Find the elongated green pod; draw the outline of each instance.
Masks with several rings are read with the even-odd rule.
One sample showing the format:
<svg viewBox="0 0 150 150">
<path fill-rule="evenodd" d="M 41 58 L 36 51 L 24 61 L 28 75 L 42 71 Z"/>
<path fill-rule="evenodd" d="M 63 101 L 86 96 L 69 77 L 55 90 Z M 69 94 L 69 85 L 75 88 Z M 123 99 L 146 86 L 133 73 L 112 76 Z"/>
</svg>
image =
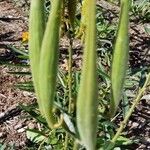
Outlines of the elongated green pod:
<svg viewBox="0 0 150 150">
<path fill-rule="evenodd" d="M 129 14 L 130 4 L 130 0 L 122 0 L 121 3 L 121 8 L 120 19 L 117 36 L 115 45 L 114 49 L 112 65 L 111 77 L 112 87 L 112 97 L 110 105 L 110 117 L 112 117 L 114 116 L 116 112 L 121 99 L 121 96 L 123 88 L 125 78 L 126 74 L 128 60 L 129 50 L 129 37 L 128 33 L 129 23 Z"/>
<path fill-rule="evenodd" d="M 48 124 L 50 128 L 54 128 L 55 126 L 55 120 L 52 112 L 54 100 L 56 85 L 57 69 L 58 65 L 59 47 L 59 35 L 61 16 L 61 12 L 62 0 L 55 0 L 51 1 L 51 9 L 47 24 L 43 40 L 42 44 L 40 61 L 39 76 L 39 81 L 40 97 L 41 103 L 43 110 L 44 115 Z"/>
<path fill-rule="evenodd" d="M 39 94 L 39 89 L 38 85 L 39 71 L 40 53 L 40 51 L 42 43 L 45 27 L 44 10 L 44 0 L 31 0 L 30 14 L 29 23 L 29 53 L 31 69 L 34 86 L 38 102 L 41 113 L 42 112 L 41 101 L 40 103 Z"/>
<path fill-rule="evenodd" d="M 77 34 L 76 37 L 77 38 L 82 37 L 82 41 L 84 41 L 84 36 L 86 25 L 86 21 L 87 17 L 86 12 L 88 11 L 87 8 L 88 10 L 87 4 L 88 6 L 87 0 L 82 0 L 82 4 L 81 17 L 80 26 L 79 31 L 75 34 Z"/>
<path fill-rule="evenodd" d="M 68 0 L 68 13 L 70 22 L 73 29 L 74 29 L 75 16 L 76 12 L 77 0 Z"/>
<path fill-rule="evenodd" d="M 87 5 L 86 6 L 85 16 L 86 18 L 85 26 L 86 24 L 85 37 L 84 53 L 83 60 L 83 65 L 81 74 L 81 78 L 78 96 L 77 99 L 77 125 L 81 141 L 86 148 L 88 150 L 95 150 L 96 148 L 96 138 L 97 124 L 97 120 L 98 94 L 97 79 L 96 60 L 96 0 L 84 0 Z"/>
</svg>

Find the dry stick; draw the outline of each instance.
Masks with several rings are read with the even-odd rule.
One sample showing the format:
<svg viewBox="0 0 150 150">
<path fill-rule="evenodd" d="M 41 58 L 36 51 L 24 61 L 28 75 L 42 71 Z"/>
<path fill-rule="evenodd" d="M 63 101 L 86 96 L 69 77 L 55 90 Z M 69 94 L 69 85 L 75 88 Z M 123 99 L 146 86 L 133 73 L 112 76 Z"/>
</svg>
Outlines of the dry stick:
<svg viewBox="0 0 150 150">
<path fill-rule="evenodd" d="M 124 119 L 121 123 L 119 128 L 118 128 L 117 132 L 111 141 L 111 144 L 105 149 L 107 150 L 112 149 L 112 143 L 114 145 L 118 138 L 122 132 L 124 128 L 125 128 L 127 123 L 135 108 L 138 104 L 140 101 L 142 96 L 145 91 L 147 86 L 148 86 L 150 79 L 150 72 L 147 76 L 146 80 L 143 87 L 140 89 L 136 99 L 134 100 L 132 105 Z"/>
</svg>

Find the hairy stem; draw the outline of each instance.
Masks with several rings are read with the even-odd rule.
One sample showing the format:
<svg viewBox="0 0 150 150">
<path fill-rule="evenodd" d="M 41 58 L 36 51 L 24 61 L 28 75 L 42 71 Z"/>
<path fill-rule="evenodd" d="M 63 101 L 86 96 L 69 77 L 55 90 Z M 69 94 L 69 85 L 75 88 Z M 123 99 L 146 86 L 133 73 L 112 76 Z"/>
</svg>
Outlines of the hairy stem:
<svg viewBox="0 0 150 150">
<path fill-rule="evenodd" d="M 72 102 L 72 39 L 70 39 L 70 45 L 68 49 L 69 55 L 68 70 L 68 84 L 69 92 L 68 96 L 69 100 L 68 111 L 69 115 L 72 111 L 72 106 L 71 108 Z M 67 150 L 68 142 L 69 138 L 69 134 L 67 133 L 66 132 L 65 143 L 65 148 L 63 149 Z"/>
</svg>

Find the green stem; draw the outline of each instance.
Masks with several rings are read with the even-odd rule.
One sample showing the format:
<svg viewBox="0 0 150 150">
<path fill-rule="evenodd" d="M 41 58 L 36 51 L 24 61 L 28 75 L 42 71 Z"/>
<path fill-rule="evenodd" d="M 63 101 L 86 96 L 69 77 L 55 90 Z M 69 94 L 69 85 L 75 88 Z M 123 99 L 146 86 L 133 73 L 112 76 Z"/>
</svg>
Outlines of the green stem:
<svg viewBox="0 0 150 150">
<path fill-rule="evenodd" d="M 42 150 L 42 146 L 43 146 L 47 139 L 46 137 L 41 143 L 39 147 L 38 146 L 38 150 Z"/>
<path fill-rule="evenodd" d="M 64 149 L 65 150 L 67 150 L 68 145 L 69 141 L 68 143 L 69 137 L 69 135 L 66 131 L 65 142 L 64 146 L 65 144 Z"/>
<path fill-rule="evenodd" d="M 79 146 L 78 142 L 76 141 L 74 141 L 74 143 L 73 150 L 78 150 Z"/>
<path fill-rule="evenodd" d="M 69 60 L 68 67 L 69 65 L 68 74 L 69 80 L 68 80 L 69 94 L 69 102 L 68 113 L 71 113 L 72 109 L 71 111 L 72 97 L 72 39 L 70 39 L 70 45 L 68 50 L 69 52 Z"/>
<path fill-rule="evenodd" d="M 111 141 L 111 143 L 107 148 L 106 150 L 108 150 L 112 149 L 112 144 L 114 147 L 115 143 L 122 132 L 124 128 L 125 128 L 127 123 L 135 108 L 138 104 L 141 99 L 142 96 L 145 91 L 147 86 L 148 86 L 150 79 L 150 73 L 149 73 L 143 87 L 140 89 L 138 94 L 135 100 L 134 100 L 132 105 L 124 119 L 121 123 L 119 128 L 118 128 L 117 132 Z"/>
<path fill-rule="evenodd" d="M 68 86 L 69 92 L 68 96 L 69 98 L 68 113 L 70 114 L 72 111 L 72 106 L 71 108 L 72 102 L 72 43 L 73 45 L 72 40 L 70 35 L 70 45 L 68 49 L 69 55 L 68 70 Z M 66 133 L 65 142 L 65 146 L 64 150 L 67 150 L 68 145 L 69 135 L 70 134 Z"/>
</svg>

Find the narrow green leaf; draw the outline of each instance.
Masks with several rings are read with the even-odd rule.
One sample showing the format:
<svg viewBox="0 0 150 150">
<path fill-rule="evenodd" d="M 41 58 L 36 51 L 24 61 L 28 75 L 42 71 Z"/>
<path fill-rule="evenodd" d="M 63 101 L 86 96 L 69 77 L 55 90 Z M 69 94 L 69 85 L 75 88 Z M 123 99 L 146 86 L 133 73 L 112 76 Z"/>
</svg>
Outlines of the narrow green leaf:
<svg viewBox="0 0 150 150">
<path fill-rule="evenodd" d="M 27 54 L 24 50 L 18 49 L 15 47 L 11 45 L 6 46 L 11 50 L 17 53 L 27 57 L 28 58 L 29 54 L 28 56 L 28 52 Z"/>
<path fill-rule="evenodd" d="M 39 121 L 39 123 L 44 125 L 44 126 L 48 128 L 46 121 L 42 116 L 34 111 L 36 109 L 35 106 L 33 107 L 29 105 L 27 106 L 20 104 L 19 107 L 20 105 L 21 109 L 28 113 L 30 116 L 37 120 L 38 123 Z"/>
</svg>

